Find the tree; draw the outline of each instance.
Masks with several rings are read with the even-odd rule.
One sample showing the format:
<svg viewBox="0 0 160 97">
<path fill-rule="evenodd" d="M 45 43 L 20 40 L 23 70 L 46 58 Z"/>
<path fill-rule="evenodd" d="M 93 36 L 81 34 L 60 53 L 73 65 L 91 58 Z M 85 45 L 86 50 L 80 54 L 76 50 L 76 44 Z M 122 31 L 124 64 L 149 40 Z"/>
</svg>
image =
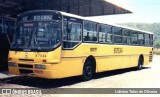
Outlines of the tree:
<svg viewBox="0 0 160 97">
<path fill-rule="evenodd" d="M 160 48 L 160 42 L 158 42 L 155 44 L 156 48 Z"/>
</svg>

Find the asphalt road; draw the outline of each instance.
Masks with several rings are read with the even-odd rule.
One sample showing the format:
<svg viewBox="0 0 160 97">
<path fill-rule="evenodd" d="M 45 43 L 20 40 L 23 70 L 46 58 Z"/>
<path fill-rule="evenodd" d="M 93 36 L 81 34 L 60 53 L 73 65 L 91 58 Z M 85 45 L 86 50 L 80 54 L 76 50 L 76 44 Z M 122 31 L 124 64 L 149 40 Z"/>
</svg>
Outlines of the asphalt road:
<svg viewBox="0 0 160 97">
<path fill-rule="evenodd" d="M 79 77 L 75 77 L 62 79 L 56 80 L 50 80 L 37 78 L 27 77 L 16 77 L 8 79 L 2 80 L 0 82 L 0 87 L 3 88 L 41 88 L 45 89 L 62 88 L 160 88 L 160 77 L 159 79 L 160 71 L 160 56 L 156 56 L 155 54 L 152 64 L 149 65 L 144 67 L 142 70 L 136 70 L 133 68 L 120 70 L 112 71 L 96 74 L 96 75 L 93 80 L 87 81 L 85 82 L 81 81 Z M 134 96 L 139 97 L 160 97 L 160 95 L 156 94 L 111 94 L 66 94 L 46 94 L 44 95 L 26 95 L 24 96 L 31 97 L 35 96 L 39 97 L 43 96 L 48 97 L 73 97 L 85 97 L 83 96 L 90 97 L 105 97 L 103 96 L 112 97 L 136 97 Z M 11 97 L 14 95 L 0 95 L 2 97 Z M 15 97 L 20 97 L 23 95 L 15 95 Z"/>
</svg>

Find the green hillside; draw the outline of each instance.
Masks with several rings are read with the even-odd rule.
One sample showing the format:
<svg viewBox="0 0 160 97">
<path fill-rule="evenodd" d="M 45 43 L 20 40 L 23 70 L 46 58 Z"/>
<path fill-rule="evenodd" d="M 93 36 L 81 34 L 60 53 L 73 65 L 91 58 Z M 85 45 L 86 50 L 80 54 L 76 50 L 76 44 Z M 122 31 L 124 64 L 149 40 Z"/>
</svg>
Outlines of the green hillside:
<svg viewBox="0 0 160 97">
<path fill-rule="evenodd" d="M 145 23 L 126 23 L 122 24 L 117 24 L 120 25 L 126 26 L 138 29 L 147 31 L 155 33 L 154 34 L 154 46 L 159 47 L 160 47 L 160 23 L 153 23 L 151 24 L 147 23 L 149 24 Z"/>
</svg>

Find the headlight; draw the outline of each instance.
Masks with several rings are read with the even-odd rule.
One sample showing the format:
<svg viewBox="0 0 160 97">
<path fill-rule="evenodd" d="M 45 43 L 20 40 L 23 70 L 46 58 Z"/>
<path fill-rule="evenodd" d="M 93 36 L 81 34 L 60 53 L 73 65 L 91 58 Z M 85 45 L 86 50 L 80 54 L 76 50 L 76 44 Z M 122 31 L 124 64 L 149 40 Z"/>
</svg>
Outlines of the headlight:
<svg viewBox="0 0 160 97">
<path fill-rule="evenodd" d="M 13 67 L 17 67 L 17 64 L 12 62 L 8 62 L 8 66 Z"/>
<path fill-rule="evenodd" d="M 45 69 L 45 65 L 37 64 L 35 64 L 35 68 L 38 69 Z"/>
</svg>

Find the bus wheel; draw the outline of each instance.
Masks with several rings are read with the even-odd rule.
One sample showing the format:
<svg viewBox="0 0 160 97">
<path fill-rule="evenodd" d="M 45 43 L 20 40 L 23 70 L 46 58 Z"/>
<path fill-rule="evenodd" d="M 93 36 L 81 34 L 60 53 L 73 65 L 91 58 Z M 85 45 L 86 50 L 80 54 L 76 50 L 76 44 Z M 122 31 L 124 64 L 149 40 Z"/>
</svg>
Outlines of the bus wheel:
<svg viewBox="0 0 160 97">
<path fill-rule="evenodd" d="M 143 57 L 141 55 L 139 58 L 137 69 L 140 70 L 143 68 Z"/>
<path fill-rule="evenodd" d="M 92 79 L 94 72 L 94 65 L 92 61 L 90 60 L 86 60 L 86 61 L 83 68 L 83 73 L 82 78 L 84 81 L 88 81 L 88 80 Z"/>
</svg>

